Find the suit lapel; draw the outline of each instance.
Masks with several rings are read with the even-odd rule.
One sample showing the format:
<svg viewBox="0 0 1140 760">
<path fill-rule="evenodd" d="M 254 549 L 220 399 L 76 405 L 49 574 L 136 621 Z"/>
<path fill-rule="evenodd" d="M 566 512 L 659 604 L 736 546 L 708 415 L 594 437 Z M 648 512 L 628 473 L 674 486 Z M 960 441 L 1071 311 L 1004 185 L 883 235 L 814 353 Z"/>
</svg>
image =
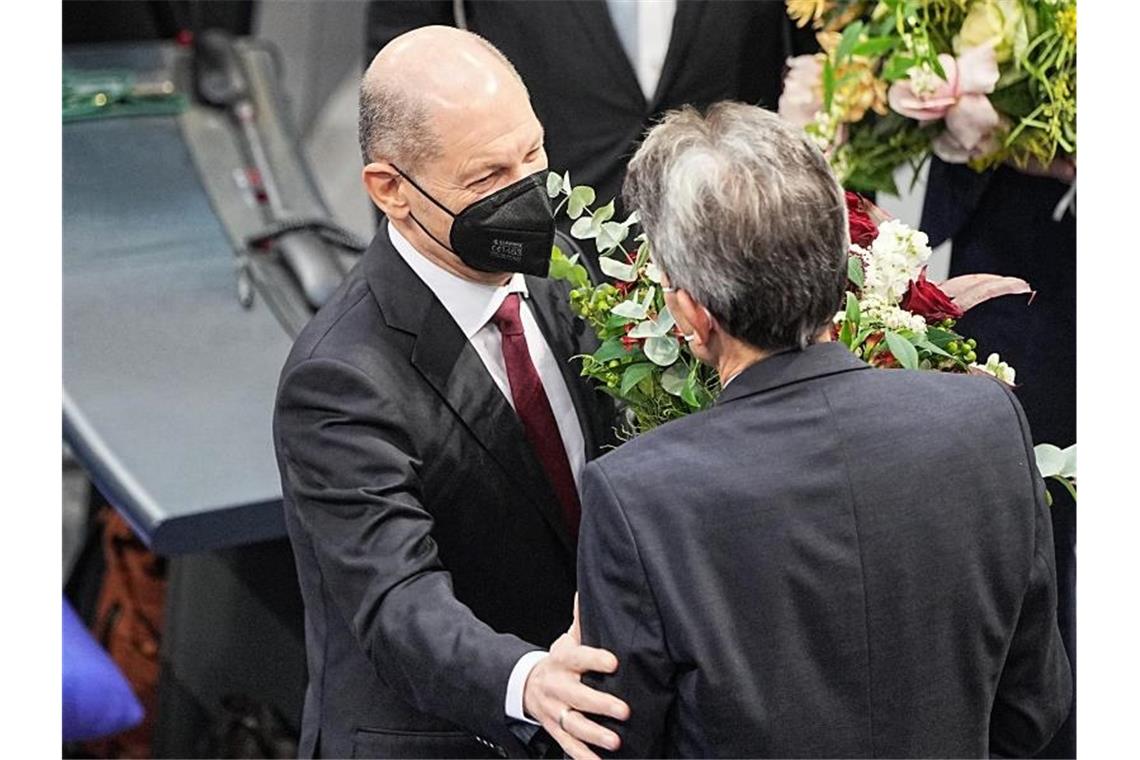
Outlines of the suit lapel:
<svg viewBox="0 0 1140 760">
<path fill-rule="evenodd" d="M 607 83 L 608 87 L 617 87 L 635 103 L 638 110 L 644 110 L 647 105 L 633 66 L 626 53 L 615 28 L 605 0 L 580 0 L 569 4 L 580 20 L 592 44 L 593 51 L 599 60 L 604 61 L 613 74 L 614 79 Z"/>
<path fill-rule="evenodd" d="M 677 0 L 670 39 L 665 60 L 652 102 L 652 111 L 658 110 L 662 101 L 679 74 L 693 40 L 696 35 L 696 31 L 706 4 L 703 0 Z"/>
<path fill-rule="evenodd" d="M 517 415 L 491 377 L 478 354 L 443 305 L 407 265 L 389 242 L 386 226 L 382 226 L 366 256 L 366 276 L 388 324 L 415 336 L 410 358 L 412 364 L 503 469 L 527 494 L 569 552 L 575 553 L 575 546 L 564 524 L 555 493 L 528 443 Z"/>
</svg>

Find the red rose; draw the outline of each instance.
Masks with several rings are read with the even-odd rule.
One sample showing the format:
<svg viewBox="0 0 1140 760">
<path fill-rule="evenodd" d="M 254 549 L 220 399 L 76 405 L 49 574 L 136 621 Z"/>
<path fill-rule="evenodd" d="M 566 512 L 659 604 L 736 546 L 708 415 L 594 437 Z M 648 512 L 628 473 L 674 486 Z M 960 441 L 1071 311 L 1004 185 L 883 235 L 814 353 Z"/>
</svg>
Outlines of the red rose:
<svg viewBox="0 0 1140 760">
<path fill-rule="evenodd" d="M 925 318 L 928 323 L 932 324 L 940 322 L 946 319 L 959 319 L 964 313 L 936 284 L 929 282 L 926 278 L 926 267 L 920 272 L 917 280 L 911 282 L 901 304 L 902 308 Z"/>
<path fill-rule="evenodd" d="M 850 236 L 851 243 L 865 248 L 870 246 L 878 234 L 878 228 L 876 223 L 869 214 L 865 200 L 857 194 L 849 191 L 846 194 Z"/>
</svg>

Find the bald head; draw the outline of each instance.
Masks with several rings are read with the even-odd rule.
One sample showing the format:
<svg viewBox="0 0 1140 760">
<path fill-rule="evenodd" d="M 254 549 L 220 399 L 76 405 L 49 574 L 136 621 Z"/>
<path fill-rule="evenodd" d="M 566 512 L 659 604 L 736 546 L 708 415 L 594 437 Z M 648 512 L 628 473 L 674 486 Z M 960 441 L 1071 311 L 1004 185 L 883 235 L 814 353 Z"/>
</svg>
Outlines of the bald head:
<svg viewBox="0 0 1140 760">
<path fill-rule="evenodd" d="M 375 57 L 363 76 L 360 91 L 359 136 L 364 164 L 377 160 L 388 160 L 410 171 L 441 153 L 448 126 L 461 126 L 464 115 L 481 102 L 489 104 L 507 95 L 526 94 L 525 86 L 509 60 L 496 48 L 480 36 L 467 31 L 445 26 L 429 26 L 413 30 L 393 39 Z"/>
</svg>

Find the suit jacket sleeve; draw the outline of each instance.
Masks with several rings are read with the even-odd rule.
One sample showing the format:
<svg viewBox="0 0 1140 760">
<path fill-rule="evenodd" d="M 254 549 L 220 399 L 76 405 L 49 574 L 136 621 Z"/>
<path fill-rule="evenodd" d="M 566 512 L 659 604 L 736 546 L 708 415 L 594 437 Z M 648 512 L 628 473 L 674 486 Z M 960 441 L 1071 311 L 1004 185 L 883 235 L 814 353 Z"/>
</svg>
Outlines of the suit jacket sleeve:
<svg viewBox="0 0 1140 760">
<path fill-rule="evenodd" d="M 673 664 L 668 654 L 661 621 L 636 542 L 621 505 L 598 463 L 590 463 L 585 469 L 583 489 L 583 516 L 580 528 L 578 574 L 581 631 L 583 644 L 609 649 L 617 658 L 620 666 L 614 675 L 588 674 L 583 680 L 589 686 L 615 695 L 630 704 L 631 716 L 625 724 L 605 718 L 599 720 L 621 736 L 623 746 L 613 755 L 623 757 L 664 757 L 666 718 L 673 701 Z"/>
<path fill-rule="evenodd" d="M 509 675 L 519 657 L 538 648 L 514 636 L 496 633 L 453 596 L 451 577 L 441 563 L 432 535 L 433 519 L 421 503 L 416 446 L 397 397 L 381 392 L 371 378 L 356 368 L 334 359 L 307 359 L 284 376 L 276 411 L 277 442 L 283 461 L 283 485 L 315 553 L 323 587 L 385 682 L 400 690 L 416 708 L 454 722 L 502 745 L 520 751 L 508 727 L 504 703 Z"/>
<path fill-rule="evenodd" d="M 1057 584 L 1051 519 L 1045 497 L 1045 484 L 1036 469 L 1031 436 L 1025 415 L 1010 391 L 1002 386 L 1020 421 L 1030 470 L 1031 483 L 1026 485 L 1035 500 L 1035 550 L 1020 614 L 1006 658 L 991 715 L 990 752 L 997 756 L 1029 756 L 1037 753 L 1049 742 L 1067 717 L 1073 696 L 1073 687 L 1069 661 L 1065 652 L 1057 621 Z"/>
</svg>

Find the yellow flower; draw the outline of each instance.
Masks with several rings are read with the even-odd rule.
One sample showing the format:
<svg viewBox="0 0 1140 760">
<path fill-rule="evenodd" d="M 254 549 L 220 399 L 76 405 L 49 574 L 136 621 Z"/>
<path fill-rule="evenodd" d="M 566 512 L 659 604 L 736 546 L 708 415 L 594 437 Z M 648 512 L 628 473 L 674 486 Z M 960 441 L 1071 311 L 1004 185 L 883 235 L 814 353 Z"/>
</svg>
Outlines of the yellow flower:
<svg viewBox="0 0 1140 760">
<path fill-rule="evenodd" d="M 869 59 L 856 57 L 849 62 L 838 68 L 836 74 L 836 81 L 841 82 L 834 96 L 843 110 L 842 121 L 852 123 L 862 120 L 869 109 L 884 116 L 888 111 L 886 82 L 876 77 Z"/>
<path fill-rule="evenodd" d="M 810 21 L 814 27 L 819 28 L 821 17 L 835 6 L 833 0 L 787 0 L 787 14 L 796 22 L 797 27 L 804 28 Z"/>
<path fill-rule="evenodd" d="M 1076 43 L 1077 28 L 1076 9 L 1075 4 L 1060 11 L 1058 15 L 1057 23 L 1057 27 L 1061 34 L 1069 43 Z"/>
<path fill-rule="evenodd" d="M 829 57 L 833 56 L 842 38 L 842 33 L 835 31 L 825 31 L 816 33 L 816 39 L 822 51 Z"/>
<path fill-rule="evenodd" d="M 1014 55 L 1020 55 L 1028 45 L 1028 31 L 1026 19 L 1019 0 L 976 0 L 970 8 L 959 32 L 953 41 L 954 52 L 960 55 L 964 50 L 989 44 L 995 48 L 996 59 L 999 64 L 1009 61 Z"/>
<path fill-rule="evenodd" d="M 863 3 L 858 2 L 849 5 L 843 13 L 829 21 L 825 27 L 828 31 L 844 29 L 847 25 L 857 19 L 863 14 L 865 7 Z"/>
</svg>

